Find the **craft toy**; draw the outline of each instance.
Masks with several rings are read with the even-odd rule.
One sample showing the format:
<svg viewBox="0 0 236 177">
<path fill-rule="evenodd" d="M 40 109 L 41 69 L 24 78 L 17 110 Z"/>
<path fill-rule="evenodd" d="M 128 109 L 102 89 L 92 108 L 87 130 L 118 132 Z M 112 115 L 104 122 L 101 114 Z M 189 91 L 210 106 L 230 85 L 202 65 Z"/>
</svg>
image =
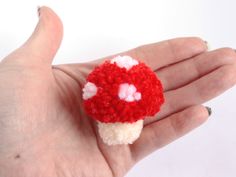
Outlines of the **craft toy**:
<svg viewBox="0 0 236 177">
<path fill-rule="evenodd" d="M 102 138 L 103 142 L 109 145 L 126 144 L 131 144 L 139 137 L 142 130 L 145 118 L 153 116 L 160 111 L 160 107 L 164 102 L 163 89 L 161 83 L 156 74 L 146 65 L 142 62 L 134 59 L 129 56 L 116 56 L 115 58 L 106 61 L 97 67 L 88 75 L 86 84 L 84 85 L 83 92 L 84 108 L 87 114 L 92 118 L 97 121 L 99 135 Z"/>
</svg>

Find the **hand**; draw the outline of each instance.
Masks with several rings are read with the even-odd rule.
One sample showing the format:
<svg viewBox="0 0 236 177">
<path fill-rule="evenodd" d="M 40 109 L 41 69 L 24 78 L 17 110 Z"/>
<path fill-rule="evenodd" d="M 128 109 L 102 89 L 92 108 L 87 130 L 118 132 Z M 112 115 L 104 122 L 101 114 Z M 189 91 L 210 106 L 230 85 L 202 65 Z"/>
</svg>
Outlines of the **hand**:
<svg viewBox="0 0 236 177">
<path fill-rule="evenodd" d="M 236 53 L 230 48 L 219 49 L 211 52 L 207 52 L 207 47 L 205 42 L 198 38 L 181 38 L 165 41 L 136 48 L 124 53 L 135 58 L 142 60 L 154 70 L 163 83 L 166 101 L 157 117 L 147 119 L 141 136 L 133 145 L 108 146 L 103 144 L 97 133 L 95 122 L 84 113 L 82 106 L 81 89 L 89 72 L 104 59 L 88 63 L 70 64 L 51 66 L 52 60 L 60 44 L 62 37 L 62 23 L 53 11 L 46 7 L 41 7 L 39 22 L 34 32 L 27 42 L 4 59 L 0 64 L 0 149 L 0 176 L 9 177 L 17 177 L 48 176 L 52 177 L 67 176 L 109 177 L 114 176 L 122 176 L 138 161 L 152 152 L 164 146 L 187 133 L 204 122 L 209 116 L 206 108 L 201 104 L 215 97 L 233 86 L 236 82 Z"/>
</svg>

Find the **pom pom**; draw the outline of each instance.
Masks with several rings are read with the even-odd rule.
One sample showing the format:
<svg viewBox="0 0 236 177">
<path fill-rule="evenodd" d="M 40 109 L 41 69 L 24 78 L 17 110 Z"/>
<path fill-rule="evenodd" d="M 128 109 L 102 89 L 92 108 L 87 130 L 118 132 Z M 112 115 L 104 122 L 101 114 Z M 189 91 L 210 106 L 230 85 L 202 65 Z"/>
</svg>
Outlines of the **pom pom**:
<svg viewBox="0 0 236 177">
<path fill-rule="evenodd" d="M 113 64 L 116 63 L 117 65 L 118 66 L 122 68 L 126 68 L 128 70 L 133 67 L 133 66 L 138 64 L 138 62 L 139 61 L 135 60 L 129 56 L 125 56 L 121 57 L 122 56 L 118 56 L 114 58 L 111 60 L 112 65 Z"/>
<path fill-rule="evenodd" d="M 127 55 L 123 57 L 119 56 L 110 61 L 106 61 L 102 64 L 94 69 L 87 77 L 87 82 L 83 90 L 84 106 L 87 114 L 97 121 L 105 123 L 113 123 L 117 122 L 128 123 L 126 122 L 132 123 L 143 119 L 147 116 L 154 116 L 159 110 L 164 101 L 163 93 L 163 89 L 161 83 L 154 72 L 147 66 L 143 63 L 133 59 Z M 90 92 L 87 90 L 91 90 Z"/>
<path fill-rule="evenodd" d="M 88 82 L 87 82 L 84 87 L 82 91 L 83 91 L 83 99 L 86 100 L 94 96 L 94 94 L 95 96 L 97 92 L 97 88 L 96 85 L 92 84 L 94 83 Z"/>
<path fill-rule="evenodd" d="M 140 135 L 143 125 L 143 119 L 148 116 L 154 116 L 159 111 L 161 106 L 164 102 L 163 89 L 160 81 L 152 70 L 143 63 L 136 60 L 128 56 L 118 56 L 109 61 L 105 61 L 102 65 L 98 66 L 88 75 L 86 84 L 83 89 L 83 97 L 85 110 L 89 116 L 98 121 L 98 131 L 103 141 L 104 142 L 109 145 L 126 144 L 132 144 Z"/>
<path fill-rule="evenodd" d="M 121 122 L 113 123 L 106 123 L 98 122 L 98 130 L 101 137 L 103 141 L 104 142 L 109 145 L 128 144 L 132 144 L 139 136 L 143 127 L 143 120 L 139 120 L 139 121 L 132 123 L 119 123 Z"/>
</svg>

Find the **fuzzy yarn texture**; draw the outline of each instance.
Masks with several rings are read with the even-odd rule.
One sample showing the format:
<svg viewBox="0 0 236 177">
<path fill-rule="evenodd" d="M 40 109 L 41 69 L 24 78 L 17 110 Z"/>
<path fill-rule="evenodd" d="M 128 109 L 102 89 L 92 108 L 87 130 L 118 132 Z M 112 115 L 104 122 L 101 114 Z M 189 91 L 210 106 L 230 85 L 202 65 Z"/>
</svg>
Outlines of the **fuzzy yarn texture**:
<svg viewBox="0 0 236 177">
<path fill-rule="evenodd" d="M 160 81 L 155 73 L 146 65 L 142 62 L 135 60 L 128 56 L 117 56 L 111 60 L 107 60 L 102 64 L 96 67 L 87 77 L 87 82 L 84 87 L 83 90 L 84 107 L 87 114 L 94 119 L 102 123 L 134 123 L 148 116 L 153 116 L 159 111 L 161 106 L 164 102 L 163 89 Z"/>
<path fill-rule="evenodd" d="M 140 136 L 143 126 L 143 120 L 139 120 L 133 123 L 119 123 L 121 122 L 113 123 L 106 123 L 98 122 L 98 128 L 99 134 L 103 141 L 105 143 L 109 145 L 127 144 L 131 144 Z"/>
</svg>

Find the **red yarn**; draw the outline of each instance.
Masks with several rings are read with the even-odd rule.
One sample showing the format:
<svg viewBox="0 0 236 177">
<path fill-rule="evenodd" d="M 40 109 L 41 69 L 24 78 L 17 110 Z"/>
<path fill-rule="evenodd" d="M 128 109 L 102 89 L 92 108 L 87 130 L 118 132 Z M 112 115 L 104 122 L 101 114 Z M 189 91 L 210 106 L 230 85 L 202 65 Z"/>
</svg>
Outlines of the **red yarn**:
<svg viewBox="0 0 236 177">
<path fill-rule="evenodd" d="M 143 63 L 139 62 L 139 64 L 134 66 L 128 71 L 124 68 L 119 68 L 116 64 L 112 64 L 108 61 L 99 66 L 94 69 L 88 76 L 87 81 L 93 83 L 97 86 L 98 90 L 96 95 L 89 99 L 84 101 L 84 106 L 87 114 L 96 120 L 107 123 L 110 122 L 129 122 L 131 123 L 141 119 L 143 119 L 147 116 L 154 116 L 160 110 L 160 106 L 164 103 L 163 89 L 161 83 L 152 70 Z M 121 83 L 126 83 L 133 84 L 137 89 L 137 91 L 141 93 L 142 97 L 140 101 L 127 102 L 120 99 L 118 95 L 119 87 Z"/>
</svg>

